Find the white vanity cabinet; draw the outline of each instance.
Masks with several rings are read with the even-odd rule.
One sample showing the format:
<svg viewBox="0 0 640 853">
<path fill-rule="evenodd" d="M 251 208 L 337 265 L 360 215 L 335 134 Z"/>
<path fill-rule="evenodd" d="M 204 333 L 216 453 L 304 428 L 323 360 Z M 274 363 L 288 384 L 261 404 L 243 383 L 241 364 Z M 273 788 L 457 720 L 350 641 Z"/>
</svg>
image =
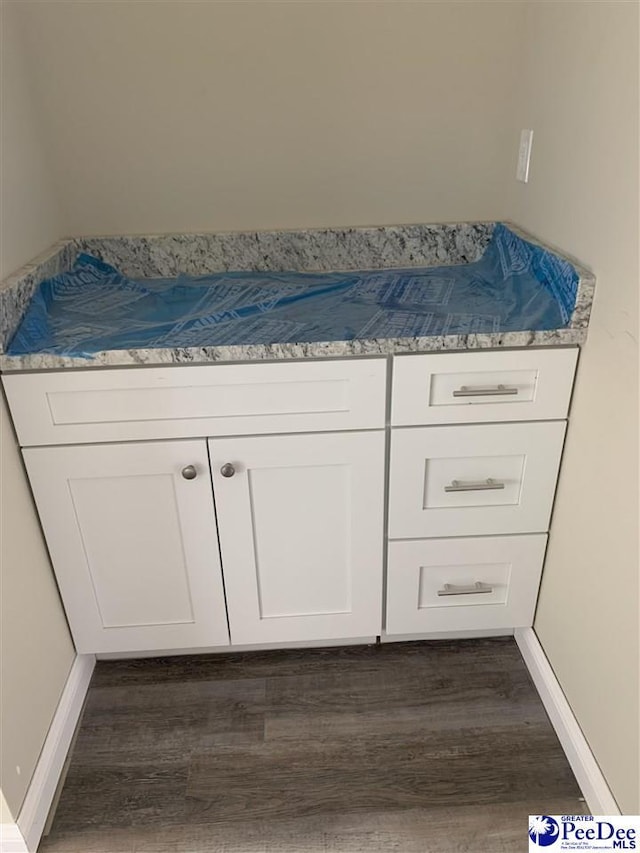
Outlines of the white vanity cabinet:
<svg viewBox="0 0 640 853">
<path fill-rule="evenodd" d="M 116 652 L 229 645 L 229 640 L 206 441 L 197 440 L 28 448 L 22 452 L 76 647 L 79 652 Z"/>
<path fill-rule="evenodd" d="M 573 348 L 421 354 L 311 361 L 42 372 L 4 375 L 3 382 L 71 628 L 79 651 L 100 653 L 197 649 L 413 637 L 455 632 L 508 631 L 533 622 L 578 350 Z M 385 542 L 387 551 L 386 579 L 383 573 Z"/>
</svg>

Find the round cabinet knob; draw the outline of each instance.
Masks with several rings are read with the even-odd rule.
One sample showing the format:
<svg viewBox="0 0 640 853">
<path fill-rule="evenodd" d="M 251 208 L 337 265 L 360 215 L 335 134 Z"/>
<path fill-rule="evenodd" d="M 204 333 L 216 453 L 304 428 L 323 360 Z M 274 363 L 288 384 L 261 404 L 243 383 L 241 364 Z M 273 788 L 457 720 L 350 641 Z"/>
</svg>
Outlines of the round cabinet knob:
<svg viewBox="0 0 640 853">
<path fill-rule="evenodd" d="M 197 476 L 197 471 L 194 465 L 188 465 L 182 469 L 181 473 L 183 478 L 187 480 L 194 480 Z"/>
<path fill-rule="evenodd" d="M 234 476 L 235 472 L 235 467 L 230 463 L 226 463 L 220 468 L 220 472 L 223 477 L 228 478 Z"/>
</svg>

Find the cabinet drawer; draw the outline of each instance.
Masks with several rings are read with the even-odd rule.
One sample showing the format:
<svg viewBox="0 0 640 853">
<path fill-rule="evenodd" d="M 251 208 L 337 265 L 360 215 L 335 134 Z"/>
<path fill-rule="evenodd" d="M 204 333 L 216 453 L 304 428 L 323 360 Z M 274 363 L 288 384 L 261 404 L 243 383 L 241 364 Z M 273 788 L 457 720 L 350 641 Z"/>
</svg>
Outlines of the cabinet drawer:
<svg viewBox="0 0 640 853">
<path fill-rule="evenodd" d="M 565 430 L 565 422 L 475 425 L 468 426 L 392 429 L 389 499 L 389 535 L 391 539 L 545 532 L 548 527 Z"/>
<path fill-rule="evenodd" d="M 391 542 L 388 551 L 387 608 L 386 631 L 388 635 L 467 630 L 499 629 L 532 626 L 546 543 L 547 535 L 514 536 Z"/>
<path fill-rule="evenodd" d="M 46 372 L 35 374 L 8 374 L 3 380 L 21 446 L 164 438 L 380 428 L 385 424 L 386 362 L 382 359 L 277 364 L 211 365 L 182 367 Z"/>
<path fill-rule="evenodd" d="M 392 425 L 407 425 L 501 421 L 564 419 L 567 414 L 578 352 L 577 348 L 549 350 L 457 353 L 399 356 L 393 360 Z"/>
</svg>

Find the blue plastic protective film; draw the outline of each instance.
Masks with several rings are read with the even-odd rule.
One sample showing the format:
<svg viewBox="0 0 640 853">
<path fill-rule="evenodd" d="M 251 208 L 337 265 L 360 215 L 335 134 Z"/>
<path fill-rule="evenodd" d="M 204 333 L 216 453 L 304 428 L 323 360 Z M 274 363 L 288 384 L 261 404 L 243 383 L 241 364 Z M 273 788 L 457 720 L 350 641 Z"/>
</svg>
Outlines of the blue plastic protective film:
<svg viewBox="0 0 640 853">
<path fill-rule="evenodd" d="M 130 280 L 106 263 L 87 255 L 80 255 L 71 270 L 42 282 L 6 352 L 10 355 L 42 352 L 85 357 L 104 350 L 172 347 L 194 347 L 412 337 L 556 329 L 566 325 L 575 305 L 578 277 L 574 268 L 562 259 L 518 237 L 499 223 L 482 258 L 475 263 L 454 266 L 331 273 L 274 272 L 233 272 L 169 279 Z"/>
</svg>

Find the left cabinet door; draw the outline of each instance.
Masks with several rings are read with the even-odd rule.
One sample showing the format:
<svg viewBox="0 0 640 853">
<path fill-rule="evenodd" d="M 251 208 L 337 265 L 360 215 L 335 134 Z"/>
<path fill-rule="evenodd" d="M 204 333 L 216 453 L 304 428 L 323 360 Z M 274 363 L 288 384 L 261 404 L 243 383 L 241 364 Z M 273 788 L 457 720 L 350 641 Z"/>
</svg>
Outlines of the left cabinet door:
<svg viewBox="0 0 640 853">
<path fill-rule="evenodd" d="M 24 449 L 23 455 L 67 614 L 78 652 L 85 653 L 180 649 L 229 645 L 229 637 L 206 441 L 202 440 L 36 448 Z"/>
</svg>

